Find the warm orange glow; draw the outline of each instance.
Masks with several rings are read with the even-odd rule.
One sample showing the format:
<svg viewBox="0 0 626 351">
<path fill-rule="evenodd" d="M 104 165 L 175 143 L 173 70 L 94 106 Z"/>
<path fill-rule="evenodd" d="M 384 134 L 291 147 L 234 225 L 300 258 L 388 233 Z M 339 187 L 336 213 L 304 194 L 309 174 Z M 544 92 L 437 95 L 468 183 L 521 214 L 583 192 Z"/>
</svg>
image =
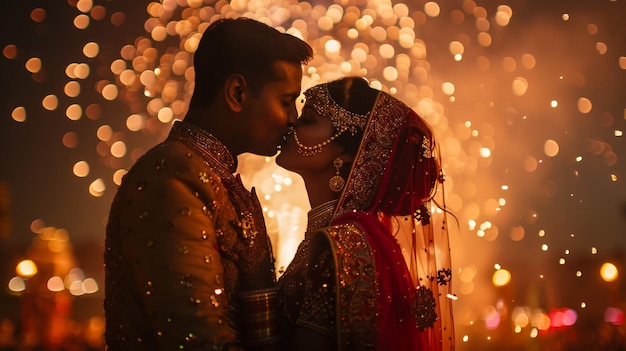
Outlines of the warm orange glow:
<svg viewBox="0 0 626 351">
<path fill-rule="evenodd" d="M 609 262 L 607 262 L 602 265 L 600 270 L 600 274 L 603 280 L 607 282 L 611 282 L 615 281 L 618 277 L 619 273 L 617 267 L 613 264 Z"/>
<path fill-rule="evenodd" d="M 496 271 L 495 271 L 492 277 L 492 281 L 493 285 L 497 287 L 501 287 L 506 285 L 510 283 L 511 279 L 511 275 L 509 271 L 505 269 L 500 269 Z"/>
<path fill-rule="evenodd" d="M 16 274 L 21 277 L 25 278 L 29 278 L 33 276 L 38 273 L 38 270 L 36 264 L 31 260 L 26 259 L 18 263 L 18 264 L 16 268 Z"/>
</svg>

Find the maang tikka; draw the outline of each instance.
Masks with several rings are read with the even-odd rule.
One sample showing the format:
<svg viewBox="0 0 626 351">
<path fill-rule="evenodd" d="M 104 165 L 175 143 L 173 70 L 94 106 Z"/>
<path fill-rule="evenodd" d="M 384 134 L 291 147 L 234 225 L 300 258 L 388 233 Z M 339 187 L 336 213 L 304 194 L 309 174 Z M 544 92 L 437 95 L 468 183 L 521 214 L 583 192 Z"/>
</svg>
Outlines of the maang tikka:
<svg viewBox="0 0 626 351">
<path fill-rule="evenodd" d="M 333 162 L 333 166 L 334 166 L 336 170 L 336 174 L 332 177 L 331 178 L 329 182 L 329 188 L 334 192 L 340 192 L 343 188 L 345 184 L 345 180 L 344 179 L 341 175 L 340 173 L 340 169 L 343 165 L 343 160 L 339 157 L 337 157 Z"/>
<path fill-rule="evenodd" d="M 306 146 L 301 143 L 294 128 L 293 135 L 298 148 L 297 152 L 304 156 L 313 156 L 321 152 L 323 147 L 329 144 L 346 131 L 349 131 L 353 136 L 364 128 L 367 123 L 369 113 L 362 115 L 347 110 L 335 102 L 328 91 L 328 84 L 322 84 L 313 87 L 305 91 L 306 103 L 313 107 L 318 115 L 330 118 L 333 126 L 336 130 L 336 133 L 326 140 L 314 146 Z"/>
</svg>

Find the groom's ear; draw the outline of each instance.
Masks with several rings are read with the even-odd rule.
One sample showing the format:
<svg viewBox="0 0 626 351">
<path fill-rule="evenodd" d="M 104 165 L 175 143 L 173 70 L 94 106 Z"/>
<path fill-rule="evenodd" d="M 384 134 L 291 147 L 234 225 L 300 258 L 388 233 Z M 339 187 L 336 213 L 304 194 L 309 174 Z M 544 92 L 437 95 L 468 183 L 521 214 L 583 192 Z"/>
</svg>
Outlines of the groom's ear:
<svg viewBox="0 0 626 351">
<path fill-rule="evenodd" d="M 235 112 L 240 112 L 243 108 L 243 103 L 245 98 L 246 90 L 248 86 L 246 79 L 242 75 L 238 74 L 234 74 L 226 78 L 224 87 L 225 99 L 231 110 Z"/>
</svg>

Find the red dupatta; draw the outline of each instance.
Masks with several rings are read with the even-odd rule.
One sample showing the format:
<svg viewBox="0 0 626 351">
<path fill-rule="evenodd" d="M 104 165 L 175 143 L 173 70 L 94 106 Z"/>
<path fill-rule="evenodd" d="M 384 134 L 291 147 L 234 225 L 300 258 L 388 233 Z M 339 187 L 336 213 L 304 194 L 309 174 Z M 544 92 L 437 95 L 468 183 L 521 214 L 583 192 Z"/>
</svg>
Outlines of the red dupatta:
<svg viewBox="0 0 626 351">
<path fill-rule="evenodd" d="M 386 93 L 381 92 L 370 114 L 358 152 L 333 217 L 331 225 L 353 222 L 364 232 L 371 248 L 375 263 L 377 282 L 377 350 L 454 350 L 454 333 L 451 304 L 448 296 L 451 292 L 451 276 L 449 248 L 445 218 L 445 211 L 436 211 L 435 216 L 430 213 L 434 207 L 432 201 L 439 180 L 443 180 L 435 153 L 432 132 L 425 122 L 408 106 Z"/>
</svg>

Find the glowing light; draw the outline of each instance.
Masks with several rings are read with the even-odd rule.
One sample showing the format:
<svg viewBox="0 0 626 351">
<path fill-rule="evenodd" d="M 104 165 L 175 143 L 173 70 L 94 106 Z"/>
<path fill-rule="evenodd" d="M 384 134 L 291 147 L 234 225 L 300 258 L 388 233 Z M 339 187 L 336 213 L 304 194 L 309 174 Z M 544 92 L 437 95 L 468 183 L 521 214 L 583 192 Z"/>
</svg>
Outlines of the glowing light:
<svg viewBox="0 0 626 351">
<path fill-rule="evenodd" d="M 534 56 L 526 53 L 521 56 L 521 66 L 528 70 L 533 70 L 531 69 L 535 68 L 536 62 L 536 60 Z"/>
<path fill-rule="evenodd" d="M 102 90 L 102 96 L 107 100 L 111 101 L 116 99 L 118 95 L 118 89 L 116 85 L 114 84 L 107 84 Z"/>
<path fill-rule="evenodd" d="M 526 327 L 529 324 L 530 320 L 530 311 L 528 308 L 520 307 L 518 306 L 513 309 L 511 316 L 512 320 L 516 326 L 518 326 L 522 328 Z"/>
<path fill-rule="evenodd" d="M 605 311 L 604 316 L 604 321 L 608 323 L 610 323 L 614 325 L 623 325 L 624 323 L 624 311 L 619 308 L 612 307 L 608 307 Z"/>
<path fill-rule="evenodd" d="M 67 107 L 66 112 L 66 117 L 71 120 L 75 121 L 79 120 L 82 116 L 82 108 L 80 105 L 76 104 L 72 104 Z"/>
<path fill-rule="evenodd" d="M 453 83 L 449 82 L 445 82 L 443 83 L 442 84 L 442 91 L 447 95 L 453 95 L 455 91 L 455 87 Z"/>
<path fill-rule="evenodd" d="M 152 29 L 151 35 L 152 39 L 158 42 L 164 41 L 167 37 L 168 36 L 166 28 L 162 26 L 157 26 Z"/>
<path fill-rule="evenodd" d="M 497 287 L 501 287 L 506 285 L 510 283 L 511 277 L 511 275 L 509 271 L 505 269 L 500 269 L 496 271 L 495 271 L 492 277 L 492 281 L 493 285 Z"/>
<path fill-rule="evenodd" d="M 138 131 L 144 128 L 146 122 L 142 115 L 136 114 L 134 114 L 129 116 L 126 120 L 126 127 L 131 131 Z"/>
<path fill-rule="evenodd" d="M 538 165 L 538 160 L 537 162 L 536 158 L 528 156 L 528 157 L 525 158 L 523 162 L 523 169 L 527 172 L 533 172 L 537 169 Z"/>
<path fill-rule="evenodd" d="M 19 106 L 19 107 L 14 108 L 11 114 L 11 117 L 17 122 L 24 122 L 26 119 L 26 110 L 23 106 Z"/>
<path fill-rule="evenodd" d="M 47 287 L 49 291 L 56 292 L 61 291 L 65 289 L 64 283 L 62 278 L 58 276 L 54 276 L 47 280 Z"/>
<path fill-rule="evenodd" d="M 88 42 L 90 43 L 85 44 L 83 48 L 83 54 L 88 58 L 95 58 L 99 53 L 99 46 L 97 43 L 93 42 Z"/>
<path fill-rule="evenodd" d="M 110 150 L 111 151 L 111 155 L 115 157 L 120 158 L 125 156 L 127 151 L 126 144 L 122 141 L 117 141 L 112 144 Z"/>
<path fill-rule="evenodd" d="M 80 64 L 76 64 L 72 65 L 73 69 L 73 76 L 69 76 L 72 78 L 85 79 L 90 75 L 90 67 L 88 64 L 82 63 Z"/>
<path fill-rule="evenodd" d="M 62 141 L 63 145 L 68 148 L 75 148 L 78 144 L 78 136 L 76 132 L 68 132 L 64 134 Z"/>
<path fill-rule="evenodd" d="M 36 8 L 32 10 L 30 14 L 31 19 L 35 22 L 40 23 L 44 21 L 46 17 L 46 10 L 42 8 Z"/>
<path fill-rule="evenodd" d="M 439 16 L 440 12 L 440 8 L 438 4 L 435 2 L 431 1 L 424 4 L 424 11 L 427 15 L 431 17 L 435 17 Z"/>
<path fill-rule="evenodd" d="M 582 97 L 578 99 L 578 109 L 581 113 L 585 114 L 589 113 L 592 109 L 592 104 L 590 100 L 586 98 Z"/>
<path fill-rule="evenodd" d="M 576 311 L 568 308 L 563 311 L 563 316 L 562 321 L 563 325 L 567 327 L 572 326 L 576 323 L 578 317 Z"/>
<path fill-rule="evenodd" d="M 75 296 L 81 296 L 85 294 L 85 290 L 84 292 L 82 285 L 82 282 L 77 280 L 77 281 L 72 282 L 69 288 L 68 288 L 71 294 Z"/>
<path fill-rule="evenodd" d="M 81 89 L 80 84 L 76 81 L 70 81 L 65 85 L 64 89 L 64 93 L 69 97 L 77 97 L 80 93 Z"/>
<path fill-rule="evenodd" d="M 531 322 L 532 320 L 532 325 L 538 329 L 539 330 L 546 330 L 550 328 L 550 321 L 551 323 L 549 316 L 544 313 L 545 312 L 539 309 L 534 310 L 532 316 Z"/>
<path fill-rule="evenodd" d="M 395 54 L 395 50 L 393 46 L 389 44 L 384 44 L 380 46 L 379 51 L 381 57 L 388 59 L 393 58 Z"/>
<path fill-rule="evenodd" d="M 93 3 L 92 0 L 79 0 L 76 5 L 76 8 L 80 11 L 84 13 L 88 13 L 92 8 L 93 7 Z"/>
<path fill-rule="evenodd" d="M 82 269 L 78 268 L 72 268 L 66 277 L 64 281 L 65 286 L 69 289 L 72 283 L 76 281 L 82 281 L 85 279 L 85 275 Z"/>
<path fill-rule="evenodd" d="M 160 109 L 157 115 L 159 120 L 163 123 L 167 123 L 171 122 L 174 116 L 172 109 L 168 107 L 165 107 Z"/>
<path fill-rule="evenodd" d="M 449 45 L 449 50 L 452 55 L 462 55 L 464 52 L 464 46 L 461 42 L 457 41 L 451 41 Z"/>
<path fill-rule="evenodd" d="M 96 135 L 100 141 L 109 141 L 113 136 L 113 132 L 112 128 L 108 125 L 101 125 L 97 130 Z"/>
<path fill-rule="evenodd" d="M 601 266 L 600 270 L 600 274 L 602 279 L 607 282 L 611 282 L 615 281 L 618 277 L 618 270 L 617 268 L 614 264 L 607 262 Z"/>
<path fill-rule="evenodd" d="M 26 278 L 26 279 L 31 277 L 37 274 L 38 270 L 36 264 L 31 260 L 27 259 L 27 260 L 20 261 L 16 267 L 16 273 L 19 277 Z"/>
<path fill-rule="evenodd" d="M 486 32 L 479 32 L 477 36 L 477 40 L 479 44 L 483 47 L 487 47 L 491 46 L 492 42 L 492 38 L 490 34 Z M 486 69 L 488 65 L 488 61 L 480 62 L 479 66 L 486 70 Z"/>
<path fill-rule="evenodd" d="M 528 335 L 532 338 L 536 338 L 537 337 L 539 333 L 537 328 L 532 328 L 530 334 Z"/>
<path fill-rule="evenodd" d="M 491 330 L 496 329 L 500 324 L 500 315 L 497 311 L 494 306 L 487 306 L 483 312 L 483 319 L 484 317 L 485 325 L 486 329 Z"/>
<path fill-rule="evenodd" d="M 497 9 L 497 11 L 495 19 L 497 24 L 503 27 L 508 25 L 513 13 L 512 8 L 506 5 L 499 5 Z"/>
<path fill-rule="evenodd" d="M 81 289 L 87 294 L 91 294 L 96 293 L 99 289 L 98 285 L 95 279 L 91 278 L 86 278 L 88 279 L 83 280 L 81 284 Z"/>
<path fill-rule="evenodd" d="M 559 145 L 556 141 L 552 140 L 547 140 L 544 144 L 544 152 L 547 156 L 551 157 L 555 157 L 559 152 Z"/>
<path fill-rule="evenodd" d="M 74 26 L 78 29 L 85 29 L 89 26 L 90 22 L 90 17 L 84 14 L 79 14 L 74 18 L 73 22 Z"/>
<path fill-rule="evenodd" d="M 124 169 L 120 169 L 116 171 L 115 171 L 112 178 L 114 183 L 119 186 L 121 184 L 123 177 L 127 172 L 128 171 Z"/>
<path fill-rule="evenodd" d="M 78 177 L 86 177 L 89 173 L 89 164 L 85 161 L 79 161 L 74 164 L 73 171 L 74 175 Z"/>
<path fill-rule="evenodd" d="M 523 239 L 525 235 L 525 230 L 524 228 L 520 226 L 516 226 L 511 229 L 510 238 L 514 241 L 519 241 Z"/>
<path fill-rule="evenodd" d="M 340 42 L 336 40 L 328 40 L 325 45 L 325 49 L 327 54 L 332 56 L 339 53 L 341 46 Z"/>
<path fill-rule="evenodd" d="M 9 291 L 10 290 L 14 292 L 20 292 L 25 290 L 26 288 L 26 282 L 20 277 L 15 277 L 11 278 L 8 284 Z"/>
<path fill-rule="evenodd" d="M 516 77 L 513 81 L 512 89 L 514 94 L 518 96 L 522 96 L 525 94 L 528 89 L 528 82 L 525 78 L 521 77 Z"/>
<path fill-rule="evenodd" d="M 8 59 L 15 59 L 17 56 L 17 47 L 14 45 L 10 44 L 10 45 L 5 46 L 3 50 L 3 55 Z"/>
<path fill-rule="evenodd" d="M 35 57 L 26 61 L 25 67 L 28 71 L 32 73 L 36 73 L 40 71 L 42 68 L 42 64 L 41 59 Z"/>
<path fill-rule="evenodd" d="M 100 197 L 104 195 L 104 191 L 107 189 L 103 180 L 99 178 L 95 180 L 90 184 L 89 188 L 89 192 L 92 196 L 96 197 Z"/>
<path fill-rule="evenodd" d="M 58 106 L 58 100 L 56 96 L 54 95 L 47 95 L 42 101 L 42 106 L 47 110 L 51 111 L 55 110 Z"/>
<path fill-rule="evenodd" d="M 398 72 L 396 68 L 392 66 L 388 66 L 383 69 L 383 76 L 385 79 L 386 80 L 391 82 L 397 80 L 398 78 Z"/>
</svg>

